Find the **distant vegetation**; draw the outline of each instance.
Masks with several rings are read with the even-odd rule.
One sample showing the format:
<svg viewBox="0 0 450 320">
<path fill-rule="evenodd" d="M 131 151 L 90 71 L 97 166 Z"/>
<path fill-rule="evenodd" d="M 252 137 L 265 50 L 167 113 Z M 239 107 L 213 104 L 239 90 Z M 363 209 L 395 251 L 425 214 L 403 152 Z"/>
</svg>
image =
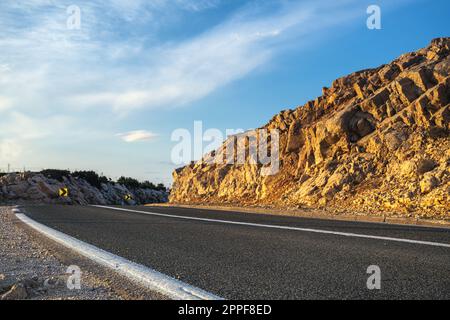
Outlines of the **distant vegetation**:
<svg viewBox="0 0 450 320">
<path fill-rule="evenodd" d="M 148 181 L 141 182 L 136 179 L 128 177 L 120 177 L 117 182 L 113 181 L 109 178 L 102 175 L 100 175 L 93 171 L 80 171 L 70 172 L 69 170 L 47 169 L 39 172 L 48 178 L 57 180 L 61 182 L 63 181 L 63 177 L 74 176 L 72 177 L 83 179 L 95 187 L 100 188 L 102 183 L 116 183 L 124 185 L 130 189 L 136 189 L 140 188 L 145 189 L 149 189 L 161 191 L 165 191 L 166 187 L 161 183 L 156 185 L 152 182 Z"/>
<path fill-rule="evenodd" d="M 43 175 L 48 178 L 57 180 L 61 182 L 63 181 L 63 177 L 71 175 L 69 170 L 47 169 L 46 169 L 39 172 Z"/>
<path fill-rule="evenodd" d="M 166 187 L 161 183 L 157 185 L 153 184 L 153 183 L 148 181 L 140 182 L 137 180 L 133 178 L 127 177 L 123 177 L 123 176 L 118 179 L 117 183 L 125 185 L 128 188 L 135 189 L 140 188 L 147 189 L 151 189 L 155 190 L 164 191 L 166 190 Z"/>
<path fill-rule="evenodd" d="M 107 183 L 111 181 L 111 180 L 104 176 L 99 176 L 96 172 L 92 171 L 76 171 L 72 173 L 72 177 L 80 178 L 85 180 L 92 185 L 98 188 L 100 188 L 102 183 Z"/>
</svg>

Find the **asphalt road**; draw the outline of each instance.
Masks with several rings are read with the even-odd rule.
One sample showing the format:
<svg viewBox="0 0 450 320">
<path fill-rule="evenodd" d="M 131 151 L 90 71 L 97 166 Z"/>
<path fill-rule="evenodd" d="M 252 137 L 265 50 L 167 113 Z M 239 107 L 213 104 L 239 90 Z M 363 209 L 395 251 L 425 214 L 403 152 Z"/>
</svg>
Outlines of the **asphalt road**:
<svg viewBox="0 0 450 320">
<path fill-rule="evenodd" d="M 127 209 L 158 213 L 163 216 L 120 211 L 106 208 L 70 206 L 30 206 L 25 208 L 26 214 L 33 219 L 48 226 L 115 254 L 144 265 L 227 299 L 450 299 L 450 248 L 446 247 L 340 235 L 280 228 L 261 227 L 260 224 L 405 239 L 450 244 L 450 229 L 324 220 L 169 207 L 122 207 Z M 372 265 L 380 266 L 381 274 L 381 290 L 371 290 L 367 289 L 367 268 Z M 168 215 L 249 223 L 253 225 L 187 219 Z"/>
</svg>

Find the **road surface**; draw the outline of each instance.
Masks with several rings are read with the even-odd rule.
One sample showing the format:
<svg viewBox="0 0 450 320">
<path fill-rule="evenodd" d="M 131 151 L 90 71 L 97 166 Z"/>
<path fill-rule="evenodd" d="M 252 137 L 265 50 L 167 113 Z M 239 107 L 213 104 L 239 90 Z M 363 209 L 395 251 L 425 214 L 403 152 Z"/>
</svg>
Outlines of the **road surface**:
<svg viewBox="0 0 450 320">
<path fill-rule="evenodd" d="M 78 239 L 227 299 L 450 299 L 450 229 L 325 220 L 170 207 L 125 207 L 103 208 L 88 206 L 27 206 L 24 210 L 29 217 L 41 223 Z M 381 290 L 368 290 L 367 285 L 369 275 L 366 270 L 373 264 L 381 269 Z M 122 209 L 142 212 L 122 211 Z"/>
</svg>

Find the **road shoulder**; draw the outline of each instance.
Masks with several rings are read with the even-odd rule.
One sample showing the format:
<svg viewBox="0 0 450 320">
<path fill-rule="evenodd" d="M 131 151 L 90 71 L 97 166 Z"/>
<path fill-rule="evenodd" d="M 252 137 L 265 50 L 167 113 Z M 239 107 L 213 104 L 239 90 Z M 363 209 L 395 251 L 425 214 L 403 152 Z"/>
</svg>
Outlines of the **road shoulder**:
<svg viewBox="0 0 450 320">
<path fill-rule="evenodd" d="M 16 218 L 11 207 L 0 207 L 0 297 L 13 300 L 20 299 L 43 300 L 107 300 L 140 299 L 146 300 L 165 299 L 161 295 L 155 294 L 108 270 L 48 239 L 30 228 Z M 69 266 L 78 267 L 81 272 L 81 288 L 70 290 L 67 285 L 70 275 L 67 271 Z"/>
</svg>

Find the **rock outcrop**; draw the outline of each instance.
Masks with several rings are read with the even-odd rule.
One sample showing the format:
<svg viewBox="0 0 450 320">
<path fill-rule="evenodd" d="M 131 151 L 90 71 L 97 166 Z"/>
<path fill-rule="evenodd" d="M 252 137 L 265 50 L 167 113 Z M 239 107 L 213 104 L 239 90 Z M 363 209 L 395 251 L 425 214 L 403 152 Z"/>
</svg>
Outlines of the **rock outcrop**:
<svg viewBox="0 0 450 320">
<path fill-rule="evenodd" d="M 71 176 L 63 177 L 62 181 L 48 178 L 41 174 L 35 173 L 13 173 L 0 177 L 0 203 L 11 203 L 18 204 L 22 203 L 53 204 L 74 204 L 85 205 L 89 204 L 108 205 L 122 205 L 131 204 L 129 205 L 167 202 L 168 196 L 167 192 L 158 190 L 138 188 L 136 189 L 129 189 L 125 186 L 117 183 L 102 183 L 100 188 L 93 186 L 83 179 Z M 58 194 L 61 188 L 68 188 L 68 197 L 63 197 Z"/>
<path fill-rule="evenodd" d="M 201 161 L 176 170 L 173 175 L 174 182 L 169 201 L 176 203 L 197 203 L 276 206 L 281 207 L 324 207 L 378 214 L 399 213 L 408 216 L 440 218 L 449 218 L 450 176 L 449 172 L 450 156 L 449 122 L 450 118 L 450 38 L 440 38 L 432 41 L 431 46 L 412 53 L 404 54 L 389 64 L 373 69 L 359 71 L 334 81 L 330 88 L 323 88 L 323 95 L 293 110 L 282 111 L 261 129 L 278 129 L 280 133 L 280 169 L 276 175 L 262 175 L 263 166 L 252 164 L 251 159 L 242 164 L 212 164 Z"/>
</svg>

